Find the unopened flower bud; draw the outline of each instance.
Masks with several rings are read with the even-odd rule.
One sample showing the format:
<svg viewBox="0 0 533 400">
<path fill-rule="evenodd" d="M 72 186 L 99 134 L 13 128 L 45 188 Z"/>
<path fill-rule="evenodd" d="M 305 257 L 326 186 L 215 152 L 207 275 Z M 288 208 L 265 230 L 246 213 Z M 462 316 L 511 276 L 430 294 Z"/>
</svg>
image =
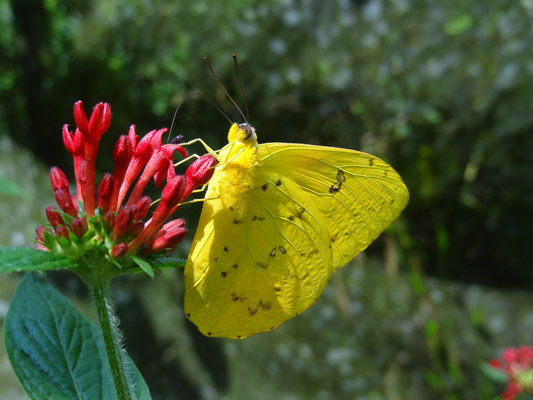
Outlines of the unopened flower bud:
<svg viewBox="0 0 533 400">
<path fill-rule="evenodd" d="M 183 240 L 187 233 L 187 229 L 185 227 L 185 221 L 182 219 L 176 219 L 166 224 L 161 227 L 160 231 L 156 232 L 153 239 L 148 243 L 148 252 L 156 252 L 168 249 L 173 249 L 177 244 Z"/>
<path fill-rule="evenodd" d="M 135 211 L 135 206 L 129 206 L 121 209 L 118 214 L 116 218 L 115 223 L 113 229 L 113 239 L 116 240 L 120 239 L 124 235 L 128 229 L 132 220 L 133 215 Z"/>
<path fill-rule="evenodd" d="M 52 226 L 53 227 L 55 228 L 59 225 L 64 225 L 65 223 L 63 219 L 54 206 L 49 206 L 45 210 L 47 218 Z"/>
<path fill-rule="evenodd" d="M 39 225 L 36 229 L 36 240 L 44 244 L 45 240 L 44 235 L 45 230 L 46 230 L 44 226 Z"/>
<path fill-rule="evenodd" d="M 124 256 L 126 253 L 128 249 L 128 247 L 126 243 L 118 243 L 112 248 L 111 252 L 111 256 L 115 258 L 119 258 Z"/>
<path fill-rule="evenodd" d="M 145 225 L 143 221 L 138 221 L 131 223 L 130 226 L 129 225 L 127 232 L 132 235 L 137 235 L 143 230 Z"/>
<path fill-rule="evenodd" d="M 115 168 L 124 168 L 128 163 L 130 159 L 132 154 L 131 147 L 129 143 L 130 140 L 128 136 L 122 134 L 117 141 L 114 147 L 113 153 L 113 157 L 115 164 Z"/>
<path fill-rule="evenodd" d="M 104 219 L 109 229 L 113 229 L 115 222 L 116 218 L 116 214 L 112 212 L 108 212 L 104 215 Z"/>
<path fill-rule="evenodd" d="M 62 189 L 58 189 L 54 191 L 54 196 L 59 207 L 66 213 L 74 217 L 77 217 L 77 211 L 73 203 L 72 198 L 70 194 L 67 190 Z"/>
<path fill-rule="evenodd" d="M 102 179 L 99 185 L 98 190 L 98 205 L 105 213 L 109 208 L 111 200 L 113 195 L 114 185 L 114 177 L 110 174 L 106 173 Z"/>
<path fill-rule="evenodd" d="M 165 205 L 171 208 L 175 205 L 179 203 L 183 198 L 183 190 L 185 187 L 186 178 L 182 175 L 179 175 L 167 182 L 162 192 L 161 202 L 158 208 Z"/>
<path fill-rule="evenodd" d="M 51 184 L 54 190 L 61 189 L 68 191 L 69 189 L 69 183 L 68 179 L 64 173 L 60 168 L 56 167 L 52 167 L 50 171 L 50 178 Z"/>
<path fill-rule="evenodd" d="M 189 183 L 190 182 L 196 187 L 206 184 L 210 180 L 213 175 L 214 171 L 214 167 L 218 161 L 214 157 L 209 154 L 205 154 L 192 163 L 188 168 L 185 174 Z"/>
<path fill-rule="evenodd" d="M 88 228 L 88 225 L 86 220 L 82 218 L 76 218 L 72 221 L 71 226 L 71 230 L 73 234 L 80 238 L 84 235 Z"/>
<path fill-rule="evenodd" d="M 144 218 L 147 214 L 151 205 L 151 201 L 150 197 L 145 195 L 146 196 L 142 196 L 136 204 L 136 210 L 133 219 L 138 221 L 144 219 Z"/>
<path fill-rule="evenodd" d="M 69 230 L 64 226 L 66 225 L 58 225 L 55 229 L 56 235 L 59 240 L 62 237 L 66 238 L 68 241 L 69 237 Z"/>
</svg>

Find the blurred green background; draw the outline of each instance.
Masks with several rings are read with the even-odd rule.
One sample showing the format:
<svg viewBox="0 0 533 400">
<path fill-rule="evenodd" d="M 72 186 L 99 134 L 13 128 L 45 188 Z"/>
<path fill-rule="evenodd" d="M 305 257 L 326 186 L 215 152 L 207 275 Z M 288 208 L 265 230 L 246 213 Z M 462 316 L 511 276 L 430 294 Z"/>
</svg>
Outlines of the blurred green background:
<svg viewBox="0 0 533 400">
<path fill-rule="evenodd" d="M 242 106 L 231 55 L 236 51 L 250 111 L 250 122 L 256 127 L 260 142 L 289 141 L 358 149 L 383 157 L 403 176 L 412 198 L 399 220 L 364 253 L 336 274 L 320 300 L 308 311 L 274 331 L 239 341 L 204 339 L 186 322 L 181 310 L 181 272 L 167 271 L 152 281 L 142 277 L 117 281 L 115 287 L 128 349 L 151 388 L 154 399 L 476 399 L 492 399 L 500 393 L 505 385 L 490 380 L 483 365 L 505 347 L 533 343 L 533 229 L 533 0 L 480 0 L 476 1 L 382 0 L 174 1 L 152 0 L 0 0 L 0 216 L 0 245 L 28 245 L 36 225 L 44 222 L 44 207 L 53 201 L 46 170 L 54 164 L 70 172 L 72 162 L 61 141 L 62 123 L 72 124 L 72 104 L 82 98 L 87 108 L 100 101 L 110 102 L 113 112 L 112 130 L 104 136 L 99 158 L 100 174 L 112 168 L 111 150 L 116 138 L 134 122 L 140 134 L 170 124 L 177 105 L 190 95 L 179 110 L 172 134 L 203 138 L 214 149 L 224 144 L 229 123 L 208 101 L 215 101 L 232 119 L 241 122 L 238 112 L 217 87 L 201 58 L 208 55 L 221 80 Z M 25 398 L 0 348 L 0 398 Z M 67 273 L 50 277 L 90 316 L 81 285 Z M 0 277 L 0 319 L 4 318 L 18 276 Z M 199 208 L 183 209 L 193 231 Z M 186 257 L 189 241 L 179 249 Z"/>
</svg>

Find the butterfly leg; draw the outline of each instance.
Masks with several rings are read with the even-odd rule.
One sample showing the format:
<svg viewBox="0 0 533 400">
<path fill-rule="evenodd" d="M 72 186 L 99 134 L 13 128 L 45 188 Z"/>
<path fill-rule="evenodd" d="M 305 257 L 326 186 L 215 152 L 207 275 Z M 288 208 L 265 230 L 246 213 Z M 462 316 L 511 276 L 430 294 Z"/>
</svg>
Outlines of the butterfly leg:
<svg viewBox="0 0 533 400">
<path fill-rule="evenodd" d="M 197 138 L 185 143 L 180 144 L 182 145 L 180 146 L 185 146 L 190 145 L 196 143 L 200 143 L 207 151 L 210 154 L 215 158 L 218 160 L 218 156 L 217 151 L 215 151 L 210 147 L 200 138 Z"/>
<path fill-rule="evenodd" d="M 196 154 L 193 154 L 174 164 L 174 167 L 176 167 L 194 158 L 195 159 L 199 158 L 200 156 Z"/>
</svg>

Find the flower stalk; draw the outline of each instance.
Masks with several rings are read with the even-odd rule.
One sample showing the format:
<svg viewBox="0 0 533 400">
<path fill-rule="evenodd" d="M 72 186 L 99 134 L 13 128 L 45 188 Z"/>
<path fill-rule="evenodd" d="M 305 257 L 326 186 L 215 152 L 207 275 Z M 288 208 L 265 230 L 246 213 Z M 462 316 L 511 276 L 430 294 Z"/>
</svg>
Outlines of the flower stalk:
<svg viewBox="0 0 533 400">
<path fill-rule="evenodd" d="M 109 296 L 109 281 L 107 281 L 93 283 L 89 284 L 92 296 L 97 312 L 100 326 L 113 381 L 118 400 L 131 400 L 132 398 L 124 369 L 121 334 L 118 325 L 118 319 L 115 315 L 112 302 Z"/>
</svg>

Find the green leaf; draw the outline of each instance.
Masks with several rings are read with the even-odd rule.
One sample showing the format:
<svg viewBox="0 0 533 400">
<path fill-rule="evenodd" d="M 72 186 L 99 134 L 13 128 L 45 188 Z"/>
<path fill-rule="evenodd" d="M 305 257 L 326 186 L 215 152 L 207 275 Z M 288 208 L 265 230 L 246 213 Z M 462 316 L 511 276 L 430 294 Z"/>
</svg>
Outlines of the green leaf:
<svg viewBox="0 0 533 400">
<path fill-rule="evenodd" d="M 155 275 L 152 266 L 146 261 L 138 257 L 134 256 L 130 256 L 131 259 L 148 275 L 153 279 Z"/>
<path fill-rule="evenodd" d="M 480 363 L 479 367 L 483 374 L 493 381 L 495 382 L 504 384 L 508 382 L 509 378 L 505 372 L 501 369 L 493 367 L 489 364 L 484 362 Z"/>
<path fill-rule="evenodd" d="M 5 322 L 4 330 L 6 349 L 13 368 L 24 389 L 32 400 L 65 399 L 91 399 L 117 400 L 112 381 L 103 343 L 99 331 L 63 296 L 48 284 L 44 278 L 40 278 L 35 274 L 27 274 L 19 285 L 13 298 Z M 125 356 L 125 368 L 134 397 L 139 400 L 150 399 L 150 393 L 141 375 L 129 357 Z"/>
<path fill-rule="evenodd" d="M 70 268 L 76 266 L 76 262 L 65 256 L 45 251 L 24 247 L 0 247 L 0 273 L 19 271 L 39 271 Z"/>
</svg>

